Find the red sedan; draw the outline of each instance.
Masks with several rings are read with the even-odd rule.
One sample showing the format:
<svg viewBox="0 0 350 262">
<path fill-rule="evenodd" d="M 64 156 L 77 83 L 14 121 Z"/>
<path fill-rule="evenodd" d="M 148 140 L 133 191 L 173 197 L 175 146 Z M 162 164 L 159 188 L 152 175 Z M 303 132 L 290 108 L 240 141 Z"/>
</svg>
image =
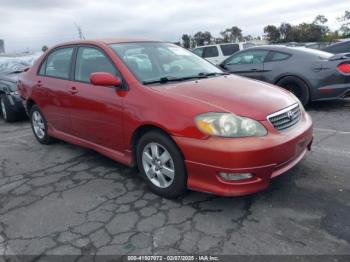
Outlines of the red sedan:
<svg viewBox="0 0 350 262">
<path fill-rule="evenodd" d="M 289 92 L 274 86 L 225 73 L 207 61 L 180 47 L 168 42 L 124 40 L 103 40 L 70 42 L 56 46 L 46 52 L 35 65 L 22 75 L 18 85 L 26 110 L 30 117 L 34 135 L 41 144 L 49 144 L 56 138 L 95 150 L 117 161 L 130 166 L 137 165 L 142 176 L 153 192 L 166 197 L 175 197 L 190 189 L 226 196 L 235 196 L 249 194 L 265 189 L 272 178 L 284 173 L 295 165 L 304 157 L 312 142 L 312 121 L 297 98 Z"/>
</svg>

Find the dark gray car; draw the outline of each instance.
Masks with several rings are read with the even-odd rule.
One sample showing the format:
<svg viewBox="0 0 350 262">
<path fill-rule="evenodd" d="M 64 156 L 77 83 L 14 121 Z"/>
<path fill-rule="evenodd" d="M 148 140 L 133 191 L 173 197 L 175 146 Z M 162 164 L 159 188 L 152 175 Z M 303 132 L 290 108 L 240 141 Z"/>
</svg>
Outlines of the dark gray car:
<svg viewBox="0 0 350 262">
<path fill-rule="evenodd" d="M 311 101 L 350 97 L 350 54 L 340 54 L 336 55 L 317 50 L 304 48 L 280 46 L 262 46 L 252 48 L 238 52 L 226 59 L 220 66 L 228 72 L 278 85 L 290 91 L 296 95 L 305 106 Z"/>
<path fill-rule="evenodd" d="M 330 45 L 323 49 L 323 51 L 335 54 L 344 53 L 350 53 L 350 41 L 343 41 L 345 42 L 341 42 Z"/>
<path fill-rule="evenodd" d="M 6 122 L 12 122 L 21 119 L 25 116 L 25 111 L 20 97 L 17 88 L 17 82 L 19 73 L 18 72 L 10 74 L 4 75 L 0 75 L 0 111 L 3 117 Z"/>
</svg>

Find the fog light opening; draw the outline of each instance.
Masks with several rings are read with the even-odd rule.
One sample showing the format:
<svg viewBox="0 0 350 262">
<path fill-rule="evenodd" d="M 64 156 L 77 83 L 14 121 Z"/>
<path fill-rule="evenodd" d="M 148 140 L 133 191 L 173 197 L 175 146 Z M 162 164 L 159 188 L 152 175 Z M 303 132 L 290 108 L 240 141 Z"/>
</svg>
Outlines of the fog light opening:
<svg viewBox="0 0 350 262">
<path fill-rule="evenodd" d="M 230 181 L 237 181 L 250 179 L 254 177 L 254 175 L 250 173 L 230 173 L 220 172 L 219 175 L 223 180 Z"/>
</svg>

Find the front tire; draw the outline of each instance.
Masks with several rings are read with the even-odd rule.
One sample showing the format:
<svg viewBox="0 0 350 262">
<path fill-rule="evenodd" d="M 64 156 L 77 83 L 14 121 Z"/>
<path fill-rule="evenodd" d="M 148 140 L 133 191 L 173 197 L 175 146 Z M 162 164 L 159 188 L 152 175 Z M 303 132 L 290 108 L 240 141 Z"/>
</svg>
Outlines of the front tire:
<svg viewBox="0 0 350 262">
<path fill-rule="evenodd" d="M 287 76 L 278 81 L 277 85 L 291 92 L 299 99 L 301 103 L 305 106 L 310 102 L 310 96 L 309 89 L 306 83 L 302 80 L 296 77 L 291 76 Z"/>
<path fill-rule="evenodd" d="M 11 106 L 9 101 L 6 95 L 4 94 L 2 94 L 0 98 L 0 106 L 2 115 L 6 123 L 7 122 L 13 122 L 17 120 L 17 117 L 15 112 Z"/>
<path fill-rule="evenodd" d="M 30 117 L 32 129 L 35 136 L 39 143 L 47 145 L 52 143 L 53 142 L 53 138 L 48 135 L 48 127 L 47 122 L 43 114 L 39 108 L 35 105 L 33 105 L 30 111 Z"/>
<path fill-rule="evenodd" d="M 151 131 L 142 136 L 138 144 L 136 153 L 138 168 L 149 187 L 154 193 L 167 198 L 175 198 L 180 196 L 186 192 L 187 188 L 187 176 L 183 158 L 177 146 L 168 136 L 161 132 L 157 131 Z"/>
</svg>

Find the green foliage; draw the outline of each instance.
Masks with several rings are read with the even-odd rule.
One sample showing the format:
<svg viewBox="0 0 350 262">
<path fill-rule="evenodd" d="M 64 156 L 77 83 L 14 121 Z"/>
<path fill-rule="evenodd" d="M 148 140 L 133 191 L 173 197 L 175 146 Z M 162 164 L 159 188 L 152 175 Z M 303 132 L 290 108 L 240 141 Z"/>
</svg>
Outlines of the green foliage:
<svg viewBox="0 0 350 262">
<path fill-rule="evenodd" d="M 350 37 L 350 11 L 345 11 L 343 16 L 342 16 L 339 18 L 338 19 L 339 22 L 343 22 L 341 26 L 340 30 L 343 34 L 343 37 Z"/>
<path fill-rule="evenodd" d="M 182 36 L 183 46 L 184 48 L 189 49 L 190 47 L 191 42 L 190 35 L 186 34 L 183 34 Z"/>
<path fill-rule="evenodd" d="M 224 42 L 226 43 L 229 42 L 236 42 L 241 41 L 243 40 L 242 31 L 241 29 L 236 26 L 235 26 L 226 29 L 220 33 Z"/>
<path fill-rule="evenodd" d="M 194 40 L 197 46 L 202 46 L 206 44 L 210 44 L 211 42 L 211 37 L 212 39 L 211 33 L 207 31 L 203 32 L 200 31 L 196 33 L 193 38 L 194 38 Z"/>
<path fill-rule="evenodd" d="M 283 22 L 280 26 L 268 25 L 264 28 L 264 38 L 268 40 L 271 43 L 296 42 L 331 42 L 336 39 L 350 37 L 350 10 L 345 12 L 342 16 L 338 18 L 338 21 L 342 23 L 338 31 L 331 31 L 327 25 L 328 19 L 323 15 L 316 16 L 312 23 L 301 23 L 297 25 L 292 25 L 289 23 Z M 182 45 L 186 48 L 194 48 L 195 46 L 199 46 L 216 43 L 216 44 L 225 43 L 257 40 L 261 40 L 260 36 L 255 38 L 250 35 L 243 36 L 242 31 L 239 27 L 233 26 L 220 32 L 220 37 L 214 38 L 208 30 L 204 32 L 200 31 L 196 33 L 192 36 L 187 34 L 182 34 Z"/>
<path fill-rule="evenodd" d="M 280 39 L 281 34 L 280 33 L 279 29 L 275 26 L 273 25 L 269 25 L 264 28 L 265 38 L 271 43 L 277 43 Z"/>
</svg>

